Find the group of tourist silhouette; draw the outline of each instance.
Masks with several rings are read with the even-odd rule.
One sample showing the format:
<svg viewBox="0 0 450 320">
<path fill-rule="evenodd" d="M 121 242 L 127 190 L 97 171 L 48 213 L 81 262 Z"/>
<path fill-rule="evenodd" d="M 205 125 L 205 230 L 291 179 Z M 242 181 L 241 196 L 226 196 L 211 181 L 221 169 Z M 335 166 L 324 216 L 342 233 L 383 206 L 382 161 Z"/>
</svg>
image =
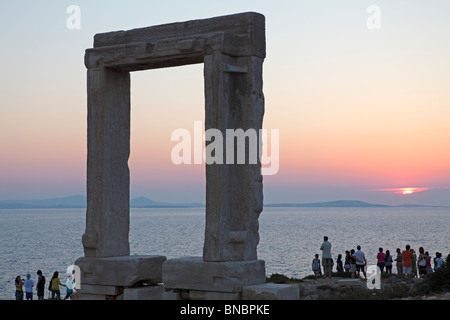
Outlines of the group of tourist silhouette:
<svg viewBox="0 0 450 320">
<path fill-rule="evenodd" d="M 418 254 L 407 244 L 404 251 L 397 247 L 395 257 L 387 249 L 384 253 L 384 249 L 380 247 L 377 256 L 377 266 L 381 272 L 392 273 L 392 268 L 395 262 L 397 274 L 413 277 L 419 277 L 424 278 L 427 274 L 431 273 L 442 266 L 444 262 L 441 252 L 436 252 L 433 262 L 434 266 L 431 265 L 431 255 L 420 246 Z M 338 254 L 336 262 L 336 272 L 342 272 L 351 273 L 351 278 L 360 277 L 361 271 L 367 280 L 366 270 L 367 262 L 365 254 L 358 244 L 356 252 L 354 249 L 345 251 L 345 257 L 343 262 L 342 258 L 342 254 Z M 331 244 L 328 240 L 326 235 L 320 249 L 322 252 L 322 260 L 319 259 L 319 255 L 315 253 L 315 257 L 312 261 L 312 269 L 315 276 L 320 276 L 327 278 L 331 279 L 331 275 L 334 264 L 331 254 Z M 322 276 L 322 267 L 323 269 L 323 276 Z"/>
<path fill-rule="evenodd" d="M 25 280 L 20 275 L 16 277 L 15 282 L 15 289 L 16 287 L 15 296 L 16 300 L 24 300 L 24 292 L 25 294 L 25 300 L 33 300 L 33 288 L 36 288 L 36 293 L 38 300 L 44 300 L 45 291 L 46 285 L 46 279 L 41 270 L 37 271 L 38 278 L 36 282 L 36 286 L 34 280 L 31 279 L 31 275 L 28 273 Z M 68 278 L 65 284 L 61 283 L 58 271 L 55 271 L 47 286 L 49 293 L 48 299 L 55 300 L 61 300 L 61 295 L 60 286 L 66 287 L 66 295 L 63 300 L 71 299 L 72 293 L 74 292 L 75 284 L 75 279 L 72 274 Z"/>
<path fill-rule="evenodd" d="M 381 272 L 392 273 L 392 268 L 395 263 L 397 274 L 415 277 L 424 277 L 428 274 L 439 268 L 445 263 L 440 252 L 436 252 L 435 256 L 433 260 L 434 267 L 431 266 L 431 255 L 420 246 L 418 254 L 407 244 L 404 251 L 397 247 L 395 257 L 387 249 L 385 253 L 381 246 L 377 255 L 377 266 Z M 340 272 L 351 273 L 351 278 L 360 277 L 361 271 L 367 280 L 366 270 L 367 262 L 365 255 L 358 244 L 356 252 L 354 249 L 345 251 L 345 257 L 342 261 L 342 254 L 338 254 L 336 261 L 336 272 Z M 27 274 L 26 279 L 22 279 L 21 276 L 16 276 L 15 283 L 16 290 L 15 294 L 16 300 L 23 300 L 25 295 L 26 300 L 33 300 L 33 289 L 35 286 L 38 300 L 44 300 L 46 284 L 46 279 L 41 270 L 37 271 L 38 278 L 36 282 L 36 286 L 29 273 Z M 320 276 L 331 279 L 332 270 L 334 265 L 331 253 L 331 243 L 325 235 L 320 249 L 322 252 L 322 260 L 319 259 L 319 255 L 315 253 L 315 257 L 312 261 L 312 270 L 315 276 Z M 65 284 L 61 283 L 59 277 L 59 273 L 55 271 L 48 285 L 49 295 L 49 299 L 61 300 L 60 286 L 66 287 L 67 292 L 64 300 L 70 299 L 75 287 L 75 279 L 72 274 L 68 278 Z"/>
</svg>

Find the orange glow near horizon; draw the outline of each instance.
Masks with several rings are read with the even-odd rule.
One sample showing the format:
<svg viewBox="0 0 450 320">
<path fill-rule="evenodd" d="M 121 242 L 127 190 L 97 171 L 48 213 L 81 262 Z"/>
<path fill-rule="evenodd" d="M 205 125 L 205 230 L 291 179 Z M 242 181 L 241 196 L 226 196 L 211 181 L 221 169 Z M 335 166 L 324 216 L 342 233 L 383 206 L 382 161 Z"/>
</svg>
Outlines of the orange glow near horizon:
<svg viewBox="0 0 450 320">
<path fill-rule="evenodd" d="M 396 194 L 409 195 L 415 193 L 426 191 L 430 189 L 429 187 L 407 187 L 403 188 L 389 188 L 377 189 L 374 191 L 384 191 L 391 192 Z"/>
<path fill-rule="evenodd" d="M 275 176 L 264 175 L 263 183 L 267 201 L 308 202 L 314 198 L 357 197 L 375 203 L 406 200 L 421 203 L 450 205 L 450 197 L 444 189 L 450 189 L 450 148 L 446 147 L 450 139 L 450 63 L 448 34 L 444 31 L 450 29 L 450 1 L 429 7 L 424 2 L 408 3 L 409 14 L 405 16 L 403 3 L 386 2 L 382 9 L 385 14 L 381 30 L 369 30 L 365 24 L 365 5 L 339 7 L 334 3 L 292 1 L 288 10 L 278 10 L 278 5 L 270 1 L 259 1 L 251 11 L 265 12 L 267 52 L 263 65 L 263 110 L 263 128 L 268 130 L 267 148 L 271 152 L 271 130 L 279 130 L 279 170 Z M 2 22 L 12 31 L 6 33 L 9 49 L 3 51 L 1 84 L 0 127 L 0 200 L 56 196 L 62 189 L 84 194 L 87 165 L 87 102 L 86 69 L 83 63 L 83 53 L 92 46 L 93 35 L 105 31 L 124 30 L 223 15 L 223 6 L 183 3 L 175 16 L 168 2 L 112 5 L 104 15 L 97 1 L 83 2 L 82 11 L 97 23 L 82 22 L 84 27 L 77 31 L 65 29 L 64 18 L 69 18 L 55 1 L 43 6 L 27 0 L 27 10 L 17 1 L 5 1 L 1 12 L 13 12 L 18 14 L 5 14 Z M 177 165 L 172 162 L 171 153 L 178 142 L 170 140 L 174 129 L 186 129 L 194 142 L 194 123 L 201 120 L 205 129 L 205 90 L 204 63 L 130 72 L 130 154 L 128 162 L 132 192 L 162 201 L 166 197 L 181 201 L 191 189 L 204 190 L 206 164 Z M 227 11 L 242 12 L 242 1 L 227 1 Z M 36 54 L 29 55 L 23 37 L 32 39 Z M 234 109 L 246 112 L 246 106 L 235 105 Z M 221 101 L 217 100 L 217 112 L 221 112 Z M 298 21 L 303 23 L 290 23 L 286 31 L 286 21 Z M 286 43 L 286 37 L 299 40 Z M 42 34 L 52 35 L 42 41 Z M 313 198 L 300 198 L 307 194 Z"/>
</svg>

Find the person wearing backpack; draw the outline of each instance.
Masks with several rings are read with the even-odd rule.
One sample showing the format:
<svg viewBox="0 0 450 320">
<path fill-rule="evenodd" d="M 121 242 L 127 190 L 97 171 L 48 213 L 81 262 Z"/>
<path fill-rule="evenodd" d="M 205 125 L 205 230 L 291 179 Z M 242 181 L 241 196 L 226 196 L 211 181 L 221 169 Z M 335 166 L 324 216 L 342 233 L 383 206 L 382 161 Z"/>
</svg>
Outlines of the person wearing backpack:
<svg viewBox="0 0 450 320">
<path fill-rule="evenodd" d="M 60 290 L 59 286 L 64 286 L 66 285 L 62 284 L 59 278 L 59 274 L 58 271 L 55 271 L 50 281 L 48 289 L 51 291 L 51 299 L 55 299 L 60 300 L 61 298 L 60 294 Z"/>
</svg>

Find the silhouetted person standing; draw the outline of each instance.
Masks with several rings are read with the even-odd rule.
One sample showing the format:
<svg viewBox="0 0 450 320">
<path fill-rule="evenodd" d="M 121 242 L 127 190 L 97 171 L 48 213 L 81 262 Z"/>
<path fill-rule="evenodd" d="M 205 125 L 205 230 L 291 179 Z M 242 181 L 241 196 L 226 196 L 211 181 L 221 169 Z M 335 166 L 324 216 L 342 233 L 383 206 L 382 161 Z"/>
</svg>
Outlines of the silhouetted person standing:
<svg viewBox="0 0 450 320">
<path fill-rule="evenodd" d="M 38 300 L 44 300 L 45 284 L 46 280 L 41 270 L 39 270 L 37 271 L 38 277 L 36 288 L 37 292 Z"/>
<path fill-rule="evenodd" d="M 399 274 L 403 274 L 403 257 L 400 248 L 396 248 L 397 256 L 395 260 L 396 261 L 397 273 Z"/>
<path fill-rule="evenodd" d="M 361 251 L 361 248 L 358 244 L 357 249 L 357 250 L 353 255 L 356 261 L 356 271 L 358 274 L 358 278 L 360 275 L 360 271 L 362 271 L 365 279 L 367 279 L 366 273 L 365 270 L 366 260 L 365 255 L 363 251 Z"/>
<path fill-rule="evenodd" d="M 328 276 L 330 280 L 331 278 L 331 271 L 333 260 L 332 262 L 331 249 L 331 244 L 328 240 L 328 236 L 324 236 L 324 241 L 319 249 L 322 250 L 322 264 L 324 272 L 324 280 L 326 277 L 328 272 Z"/>
</svg>

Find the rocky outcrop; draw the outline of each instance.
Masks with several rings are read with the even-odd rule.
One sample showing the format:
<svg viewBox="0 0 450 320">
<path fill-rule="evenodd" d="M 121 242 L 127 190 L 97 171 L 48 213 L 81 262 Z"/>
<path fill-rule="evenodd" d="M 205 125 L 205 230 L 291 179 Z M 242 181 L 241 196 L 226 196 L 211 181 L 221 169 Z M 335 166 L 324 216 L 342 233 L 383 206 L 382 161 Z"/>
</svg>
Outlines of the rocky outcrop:
<svg viewBox="0 0 450 320">
<path fill-rule="evenodd" d="M 296 282 L 299 288 L 299 299 L 302 300 L 450 300 L 450 292 L 446 292 L 422 294 L 417 290 L 417 285 L 423 281 L 423 279 L 415 278 L 411 279 L 402 277 L 392 276 L 382 280 L 380 289 L 368 289 L 366 280 L 362 279 L 341 278 L 323 279 L 304 279 Z"/>
</svg>

